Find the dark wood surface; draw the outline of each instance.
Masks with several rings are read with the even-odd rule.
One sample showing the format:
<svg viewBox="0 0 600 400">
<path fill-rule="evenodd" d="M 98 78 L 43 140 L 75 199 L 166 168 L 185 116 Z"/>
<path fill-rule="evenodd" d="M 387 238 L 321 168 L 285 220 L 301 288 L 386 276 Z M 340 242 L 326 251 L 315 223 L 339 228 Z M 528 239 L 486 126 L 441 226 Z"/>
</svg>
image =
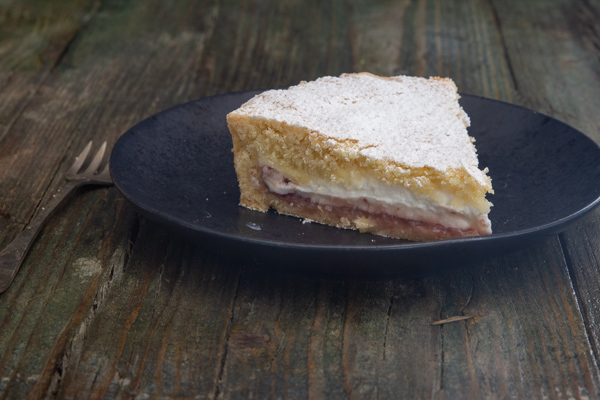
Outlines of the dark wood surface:
<svg viewBox="0 0 600 400">
<path fill-rule="evenodd" d="M 375 280 L 326 279 L 255 270 L 251 264 L 231 261 L 142 218 L 114 188 L 84 188 L 53 216 L 41 234 L 9 290 L 0 295 L 0 399 L 36 398 L 179 399 L 351 398 L 410 399 L 500 398 L 596 399 L 600 397 L 599 351 L 600 347 L 600 209 L 542 244 L 449 273 L 419 279 Z M 0 248 L 9 243 L 52 197 L 76 154 L 91 140 L 112 143 L 133 124 L 168 107 L 205 96 L 239 90 L 280 87 L 323 76 L 358 71 L 387 75 L 447 76 L 453 78 L 461 91 L 522 105 L 567 122 L 600 143 L 600 4 L 597 0 L 343 1 L 238 1 L 0 0 Z M 439 325 L 433 322 L 459 316 L 469 318 Z"/>
</svg>

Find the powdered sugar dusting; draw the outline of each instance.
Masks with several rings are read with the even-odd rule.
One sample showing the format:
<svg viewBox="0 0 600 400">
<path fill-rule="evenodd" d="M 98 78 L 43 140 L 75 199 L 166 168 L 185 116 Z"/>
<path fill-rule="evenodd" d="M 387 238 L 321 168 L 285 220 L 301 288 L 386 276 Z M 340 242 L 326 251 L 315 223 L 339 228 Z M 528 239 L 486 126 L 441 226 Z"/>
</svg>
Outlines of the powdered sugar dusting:
<svg viewBox="0 0 600 400">
<path fill-rule="evenodd" d="M 412 167 L 428 166 L 443 171 L 449 168 L 464 168 L 477 180 L 484 184 L 484 173 L 479 169 L 475 149 L 468 135 L 466 127 L 470 124 L 469 118 L 459 105 L 456 87 L 450 79 L 430 79 L 402 76 L 391 78 L 382 78 L 369 74 L 345 74 L 339 77 L 325 77 L 284 90 L 271 90 L 254 97 L 234 113 L 275 120 L 292 125 L 306 127 L 334 140 L 356 140 L 360 153 L 368 157 L 389 159 Z"/>
</svg>

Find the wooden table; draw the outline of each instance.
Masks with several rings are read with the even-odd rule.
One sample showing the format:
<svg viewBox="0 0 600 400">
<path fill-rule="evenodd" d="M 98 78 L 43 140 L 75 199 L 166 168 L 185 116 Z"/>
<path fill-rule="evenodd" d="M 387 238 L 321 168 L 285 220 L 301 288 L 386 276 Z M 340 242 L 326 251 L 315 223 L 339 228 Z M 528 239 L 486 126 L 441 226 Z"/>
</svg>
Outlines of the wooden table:
<svg viewBox="0 0 600 400">
<path fill-rule="evenodd" d="M 191 398 L 386 398 L 504 398 L 595 399 L 600 397 L 599 353 L 600 341 L 600 210 L 536 246 L 446 274 L 416 279 L 378 280 L 342 280 L 255 271 L 249 263 L 236 263 L 207 251 L 144 218 L 113 187 L 84 189 L 49 220 L 9 290 L 0 295 L 0 399 L 31 398 Z M 0 2 L 0 248 L 8 244 L 44 206 L 61 184 L 71 162 L 89 140 L 113 142 L 133 124 L 163 109 L 201 97 L 246 89 L 281 87 L 322 76 L 360 70 L 385 75 L 447 76 L 453 78 L 461 91 L 522 105 L 566 122 L 600 143 L 600 2 L 596 0 L 344 1 L 223 1 L 19 0 Z M 455 316 L 473 316 L 460 322 L 432 326 L 432 322 Z"/>
</svg>

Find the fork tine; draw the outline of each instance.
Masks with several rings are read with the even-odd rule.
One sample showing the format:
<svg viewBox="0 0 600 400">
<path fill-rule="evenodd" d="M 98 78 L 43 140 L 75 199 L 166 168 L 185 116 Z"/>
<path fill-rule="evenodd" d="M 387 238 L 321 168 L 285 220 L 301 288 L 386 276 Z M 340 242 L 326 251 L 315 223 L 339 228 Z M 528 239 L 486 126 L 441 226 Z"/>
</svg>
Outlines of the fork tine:
<svg viewBox="0 0 600 400">
<path fill-rule="evenodd" d="M 68 170 L 67 174 L 72 175 L 77 174 L 85 161 L 90 150 L 92 145 L 92 141 L 90 141 L 84 149 L 76 158 L 70 169 Z"/>
<path fill-rule="evenodd" d="M 95 174 L 99 167 L 103 159 L 107 144 L 106 140 L 100 148 L 96 154 L 88 167 L 84 173 L 85 174 Z"/>
<path fill-rule="evenodd" d="M 110 178 L 109 165 L 109 163 L 107 163 L 103 169 L 102 170 L 102 171 L 97 173 L 97 176 L 103 178 Z"/>
</svg>

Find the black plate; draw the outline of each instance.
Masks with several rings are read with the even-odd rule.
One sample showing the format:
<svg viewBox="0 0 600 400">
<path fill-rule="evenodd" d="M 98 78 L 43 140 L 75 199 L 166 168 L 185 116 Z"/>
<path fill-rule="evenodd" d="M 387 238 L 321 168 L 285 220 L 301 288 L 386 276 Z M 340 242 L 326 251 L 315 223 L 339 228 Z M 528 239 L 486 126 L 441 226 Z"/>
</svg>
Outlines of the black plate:
<svg viewBox="0 0 600 400">
<path fill-rule="evenodd" d="M 209 97 L 175 107 L 148 118 L 127 131 L 117 142 L 111 155 L 111 172 L 117 189 L 149 218 L 163 222 L 187 235 L 197 235 L 212 248 L 249 259 L 251 263 L 286 268 L 299 268 L 337 274 L 390 277 L 427 274 L 519 249 L 546 236 L 557 234 L 600 202 L 600 148 L 582 133 L 552 118 L 524 108 L 464 94 L 460 102 L 472 120 L 471 135 L 475 137 L 481 166 L 489 166 L 495 194 L 489 198 L 494 204 L 490 216 L 494 233 L 489 236 L 445 240 L 436 242 L 418 243 L 386 238 L 314 224 L 302 224 L 299 219 L 275 214 L 254 212 L 238 206 L 239 192 L 232 159 L 230 134 L 225 123 L 225 115 L 259 92 L 249 91 Z"/>
</svg>

